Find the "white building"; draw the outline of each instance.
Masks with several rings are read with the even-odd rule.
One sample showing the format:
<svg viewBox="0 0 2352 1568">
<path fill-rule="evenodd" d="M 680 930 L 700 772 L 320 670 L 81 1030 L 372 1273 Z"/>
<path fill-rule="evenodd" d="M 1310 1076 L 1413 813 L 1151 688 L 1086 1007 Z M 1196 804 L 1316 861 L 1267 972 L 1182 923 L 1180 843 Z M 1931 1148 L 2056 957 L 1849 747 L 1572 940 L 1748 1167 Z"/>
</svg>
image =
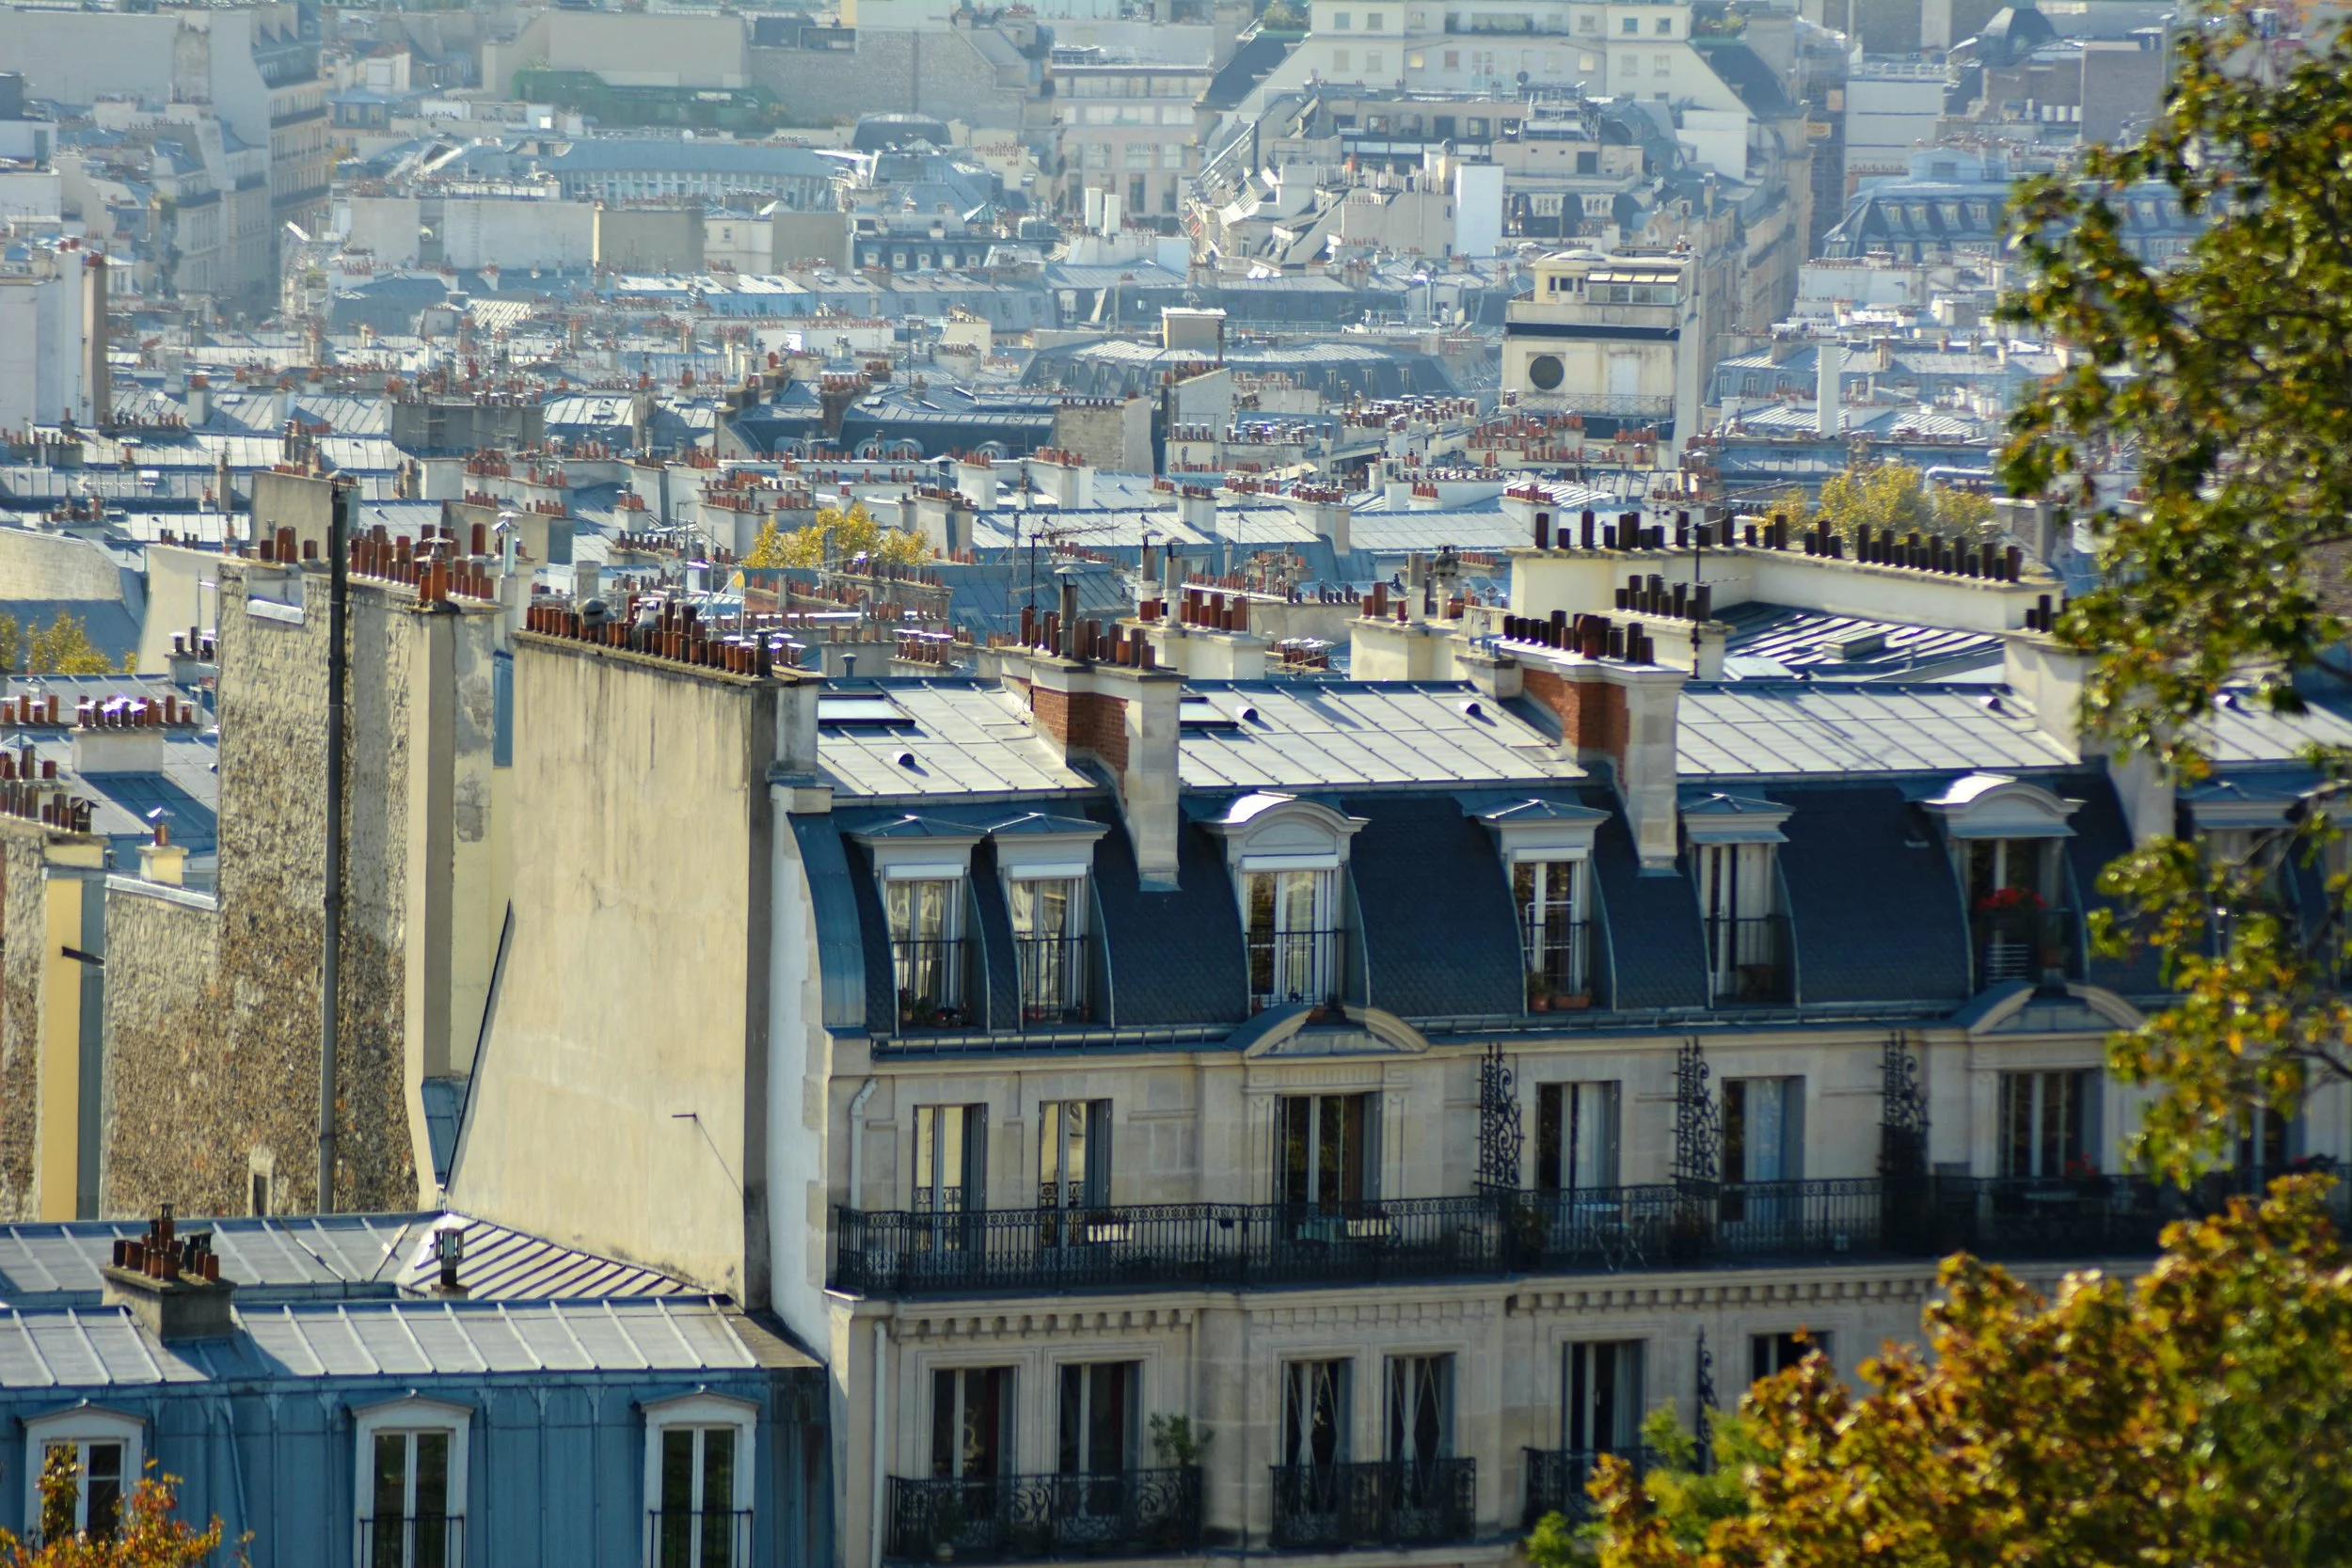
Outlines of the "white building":
<svg viewBox="0 0 2352 1568">
<path fill-rule="evenodd" d="M 56 424 L 68 416 L 87 427 L 98 423 L 85 387 L 84 372 L 87 343 L 83 253 L 69 240 L 63 246 L 36 248 L 27 261 L 0 267 L 0 430 L 22 431 L 35 424 Z"/>
</svg>

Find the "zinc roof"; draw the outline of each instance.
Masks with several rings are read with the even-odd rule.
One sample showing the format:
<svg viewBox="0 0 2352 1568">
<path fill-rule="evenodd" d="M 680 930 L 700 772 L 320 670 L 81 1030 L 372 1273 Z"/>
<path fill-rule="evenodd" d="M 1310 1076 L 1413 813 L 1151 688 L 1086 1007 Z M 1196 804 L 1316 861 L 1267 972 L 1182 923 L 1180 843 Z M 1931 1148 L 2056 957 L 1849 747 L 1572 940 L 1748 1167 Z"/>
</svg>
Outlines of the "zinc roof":
<svg viewBox="0 0 2352 1568">
<path fill-rule="evenodd" d="M 2074 765 L 2077 759 L 2034 729 L 2030 714 L 2018 699 L 1996 689 L 1745 682 L 1731 686 L 1692 685 L 1682 694 L 1679 714 L 1679 772 L 1696 777 L 1873 774 L 2057 768 Z"/>
<path fill-rule="evenodd" d="M 722 1307 L 707 1297 L 511 1305 L 498 1302 L 400 1301 L 294 1305 L 238 1309 L 240 1336 L 164 1346 L 140 1330 L 125 1309 L 105 1307 L 0 1313 L 0 1388 L 56 1388 L 200 1383 L 265 1377 L 386 1377 L 580 1371 L 718 1371 L 746 1370 L 761 1365 Z"/>
<path fill-rule="evenodd" d="M 839 793 L 857 797 L 1073 792 L 1093 790 L 1093 783 L 1060 760 L 1047 742 L 1037 736 L 1025 709 L 1002 691 L 961 683 L 894 682 L 886 689 L 908 717 L 904 725 L 819 729 L 819 768 Z"/>
<path fill-rule="evenodd" d="M 1208 683 L 1186 689 L 1232 723 L 1186 727 L 1180 741 L 1180 780 L 1186 790 L 1289 789 L 1549 782 L 1582 778 L 1582 769 L 1555 754 L 1549 738 L 1469 685 L 1389 683 L 1289 687 L 1264 683 Z"/>
</svg>

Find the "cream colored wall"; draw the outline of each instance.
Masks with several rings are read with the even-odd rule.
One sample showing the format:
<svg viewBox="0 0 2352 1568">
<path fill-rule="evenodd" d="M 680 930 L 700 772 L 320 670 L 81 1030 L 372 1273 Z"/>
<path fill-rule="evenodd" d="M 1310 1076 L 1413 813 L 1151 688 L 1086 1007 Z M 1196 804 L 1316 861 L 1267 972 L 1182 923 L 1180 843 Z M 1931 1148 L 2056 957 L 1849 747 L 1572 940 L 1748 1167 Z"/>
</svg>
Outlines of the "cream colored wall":
<svg viewBox="0 0 2352 1568">
<path fill-rule="evenodd" d="M 84 898 L 101 895 L 85 879 L 69 872 L 44 877 L 46 949 L 41 969 L 40 1036 L 39 1045 L 39 1120 L 36 1146 L 38 1212 L 44 1222 L 78 1219 L 82 1077 L 83 964 L 64 952 L 86 944 Z M 51 842 L 46 863 L 62 869 L 103 866 L 103 844 Z"/>
<path fill-rule="evenodd" d="M 757 1305 L 768 1300 L 767 1233 L 751 1220 L 765 1202 L 766 1025 L 770 806 L 764 778 L 775 750 L 772 685 L 526 634 L 516 639 L 513 847 L 516 923 L 490 1046 L 477 1067 L 471 1117 L 501 1135 L 469 1140 L 452 1191 L 457 1205 L 551 1238 L 640 1260 Z"/>
<path fill-rule="evenodd" d="M 169 545 L 151 544 L 145 549 L 146 608 L 138 648 L 137 670 L 144 674 L 168 673 L 173 635 L 184 636 L 192 626 L 207 632 L 213 629 L 215 617 L 215 567 L 220 559 L 219 552 Z"/>
</svg>

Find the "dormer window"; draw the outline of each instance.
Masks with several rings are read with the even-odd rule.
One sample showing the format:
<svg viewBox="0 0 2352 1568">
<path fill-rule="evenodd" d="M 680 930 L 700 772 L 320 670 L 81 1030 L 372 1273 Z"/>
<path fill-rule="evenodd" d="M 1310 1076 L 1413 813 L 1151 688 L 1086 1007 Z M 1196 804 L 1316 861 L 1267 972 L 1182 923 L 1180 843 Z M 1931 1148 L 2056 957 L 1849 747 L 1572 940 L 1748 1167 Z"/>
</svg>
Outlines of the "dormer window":
<svg viewBox="0 0 2352 1568">
<path fill-rule="evenodd" d="M 1527 1006 L 1531 1012 L 1581 1009 L 1594 1002 L 1593 964 L 1590 958 L 1587 867 L 1593 837 L 1606 814 L 1593 809 L 1547 800 L 1530 800 L 1480 813 L 1480 818 L 1496 836 L 1507 866 L 1526 973 Z"/>
<path fill-rule="evenodd" d="M 1786 840 L 1781 829 L 1789 809 L 1767 800 L 1715 791 L 1684 791 L 1680 812 L 1707 946 L 1710 994 L 1717 1006 L 1740 1003 L 1783 1003 L 1792 996 L 1792 977 L 1777 862 L 1777 846 Z"/>
<path fill-rule="evenodd" d="M 1023 1026 L 1085 1022 L 1092 1018 L 1089 942 L 1090 877 L 1093 847 L 1108 828 L 1087 819 L 1030 813 L 993 826 L 988 832 L 1002 874 L 1014 943 Z"/>
<path fill-rule="evenodd" d="M 2304 798 L 2301 780 L 2265 778 L 2208 780 L 2180 791 L 2179 803 L 2187 816 L 2211 869 L 2244 878 L 2254 904 L 2280 907 L 2287 901 L 2286 859 L 2281 852 L 2294 832 L 2294 815 Z M 2212 935 L 2217 943 L 2228 941 L 2228 912 L 2225 909 Z"/>
<path fill-rule="evenodd" d="M 973 828 L 911 815 L 850 835 L 873 856 L 888 932 L 899 1029 L 960 1028 L 971 1022 L 965 911 L 970 853 L 981 835 Z"/>
<path fill-rule="evenodd" d="M 1225 839 L 1241 906 L 1252 1010 L 1292 1004 L 1324 1006 L 1338 1001 L 1344 988 L 1340 879 L 1347 845 L 1363 821 L 1286 794 L 1255 793 L 1238 798 L 1221 818 L 1207 825 Z"/>
<path fill-rule="evenodd" d="M 2063 909 L 2062 841 L 2073 833 L 2065 819 L 2077 806 L 2035 784 L 2001 775 L 1965 775 L 1921 803 L 1943 821 L 1970 922 L 1978 988 L 2063 974 L 2068 958 L 2071 914 Z"/>
</svg>

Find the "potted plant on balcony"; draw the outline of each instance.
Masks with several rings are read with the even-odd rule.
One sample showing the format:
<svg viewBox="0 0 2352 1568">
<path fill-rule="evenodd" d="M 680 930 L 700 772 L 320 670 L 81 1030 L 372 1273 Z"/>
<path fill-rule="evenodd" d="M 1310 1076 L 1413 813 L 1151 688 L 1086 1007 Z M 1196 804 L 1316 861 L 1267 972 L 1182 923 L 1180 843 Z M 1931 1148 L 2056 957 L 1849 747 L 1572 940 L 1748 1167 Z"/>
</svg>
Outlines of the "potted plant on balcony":
<svg viewBox="0 0 2352 1568">
<path fill-rule="evenodd" d="M 1591 1007 L 1593 997 L 1589 989 L 1571 992 L 1554 992 L 1551 997 L 1552 1009 L 1561 1011 L 1581 1011 Z"/>
<path fill-rule="evenodd" d="M 1527 1003 L 1529 1011 L 1535 1013 L 1549 1012 L 1551 1006 L 1551 994 L 1546 978 L 1540 971 L 1530 969 L 1526 974 Z"/>
</svg>

